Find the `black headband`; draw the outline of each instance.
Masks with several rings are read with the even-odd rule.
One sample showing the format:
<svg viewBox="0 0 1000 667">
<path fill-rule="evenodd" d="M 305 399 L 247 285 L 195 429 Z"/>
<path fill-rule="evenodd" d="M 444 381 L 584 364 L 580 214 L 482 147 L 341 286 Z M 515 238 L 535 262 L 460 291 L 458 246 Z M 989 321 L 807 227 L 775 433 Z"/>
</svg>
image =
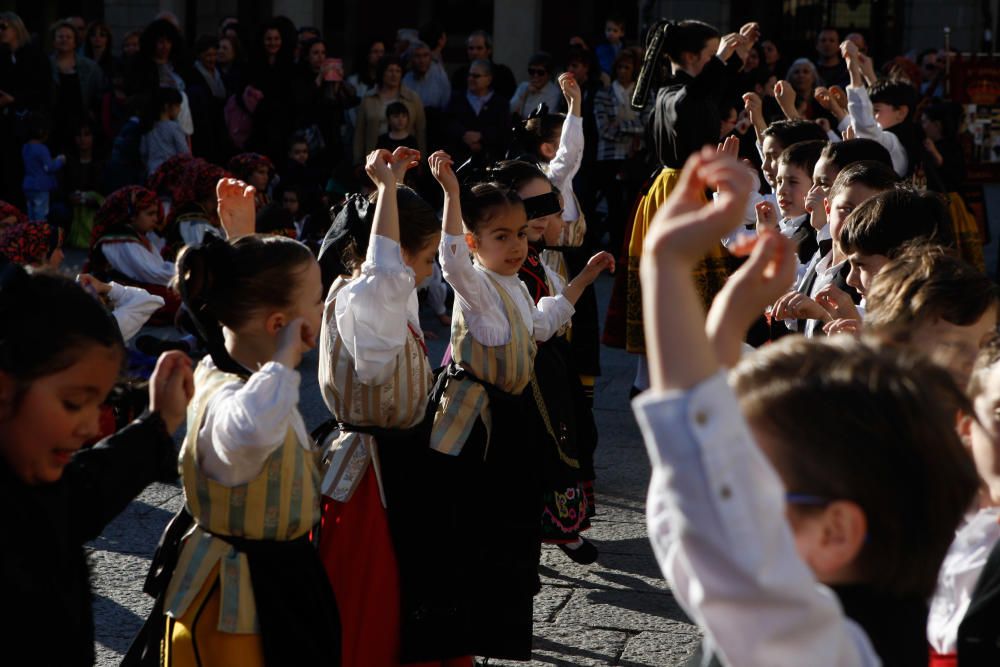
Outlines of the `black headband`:
<svg viewBox="0 0 1000 667">
<path fill-rule="evenodd" d="M 557 191 L 547 193 L 523 199 L 523 203 L 525 208 L 527 219 L 531 220 L 562 212 L 562 208 L 559 201 L 559 197 Z"/>
</svg>

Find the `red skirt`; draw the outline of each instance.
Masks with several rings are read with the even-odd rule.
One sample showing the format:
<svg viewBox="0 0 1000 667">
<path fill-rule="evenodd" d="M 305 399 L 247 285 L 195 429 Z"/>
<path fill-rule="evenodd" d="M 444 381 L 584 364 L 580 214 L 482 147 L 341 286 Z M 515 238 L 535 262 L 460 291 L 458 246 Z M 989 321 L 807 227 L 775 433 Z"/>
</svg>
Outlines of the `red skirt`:
<svg viewBox="0 0 1000 667">
<path fill-rule="evenodd" d="M 382 505 L 374 468 L 370 465 L 349 502 L 343 503 L 323 497 L 319 555 L 329 577 L 341 617 L 342 633 L 342 667 L 400 666 L 400 588 L 397 562 L 391 539 L 386 512 Z M 472 667 L 471 656 L 449 660 L 410 664 L 419 667 Z"/>
</svg>

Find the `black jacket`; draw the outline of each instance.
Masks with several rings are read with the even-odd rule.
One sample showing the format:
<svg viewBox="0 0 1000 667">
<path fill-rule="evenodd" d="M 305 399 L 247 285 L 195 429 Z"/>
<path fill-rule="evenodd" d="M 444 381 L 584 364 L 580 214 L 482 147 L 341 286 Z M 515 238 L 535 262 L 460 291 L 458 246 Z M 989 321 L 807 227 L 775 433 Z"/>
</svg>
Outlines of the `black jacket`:
<svg viewBox="0 0 1000 667">
<path fill-rule="evenodd" d="M 90 583 L 84 544 L 97 536 L 150 482 L 174 480 L 177 476 L 177 454 L 172 440 L 158 415 L 147 415 L 89 449 L 77 453 L 58 482 L 37 486 L 26 486 L 4 463 L 0 463 L 0 504 L 6 513 L 0 545 L 0 588 L 3 592 L 3 604 L 0 613 L 0 643 L 4 648 L 4 663 L 14 665 L 92 665 L 95 658 Z"/>
</svg>

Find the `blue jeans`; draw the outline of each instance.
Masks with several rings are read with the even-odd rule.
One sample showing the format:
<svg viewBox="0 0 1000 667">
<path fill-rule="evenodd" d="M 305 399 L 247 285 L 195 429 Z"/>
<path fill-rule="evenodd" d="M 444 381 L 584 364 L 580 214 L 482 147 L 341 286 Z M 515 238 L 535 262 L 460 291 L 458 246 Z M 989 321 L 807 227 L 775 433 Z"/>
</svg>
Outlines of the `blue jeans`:
<svg viewBox="0 0 1000 667">
<path fill-rule="evenodd" d="M 27 214 L 28 219 L 32 221 L 46 220 L 49 212 L 49 203 L 50 193 L 47 191 L 25 191 Z"/>
</svg>

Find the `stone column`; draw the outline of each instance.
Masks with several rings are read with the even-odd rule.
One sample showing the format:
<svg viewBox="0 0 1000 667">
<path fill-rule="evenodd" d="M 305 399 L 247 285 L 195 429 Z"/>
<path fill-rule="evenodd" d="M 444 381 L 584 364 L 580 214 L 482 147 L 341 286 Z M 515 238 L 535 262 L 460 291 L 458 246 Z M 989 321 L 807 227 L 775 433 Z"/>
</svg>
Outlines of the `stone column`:
<svg viewBox="0 0 1000 667">
<path fill-rule="evenodd" d="M 312 26 L 322 28 L 323 18 L 323 3 L 319 0 L 273 0 L 272 15 L 277 16 L 281 15 L 286 16 L 298 27 L 305 26 Z"/>
<path fill-rule="evenodd" d="M 493 58 L 495 62 L 506 65 L 511 68 L 518 83 L 526 78 L 527 65 L 531 55 L 540 48 L 541 0 L 502 0 L 494 3 L 494 17 L 492 34 L 494 39 Z"/>
</svg>

